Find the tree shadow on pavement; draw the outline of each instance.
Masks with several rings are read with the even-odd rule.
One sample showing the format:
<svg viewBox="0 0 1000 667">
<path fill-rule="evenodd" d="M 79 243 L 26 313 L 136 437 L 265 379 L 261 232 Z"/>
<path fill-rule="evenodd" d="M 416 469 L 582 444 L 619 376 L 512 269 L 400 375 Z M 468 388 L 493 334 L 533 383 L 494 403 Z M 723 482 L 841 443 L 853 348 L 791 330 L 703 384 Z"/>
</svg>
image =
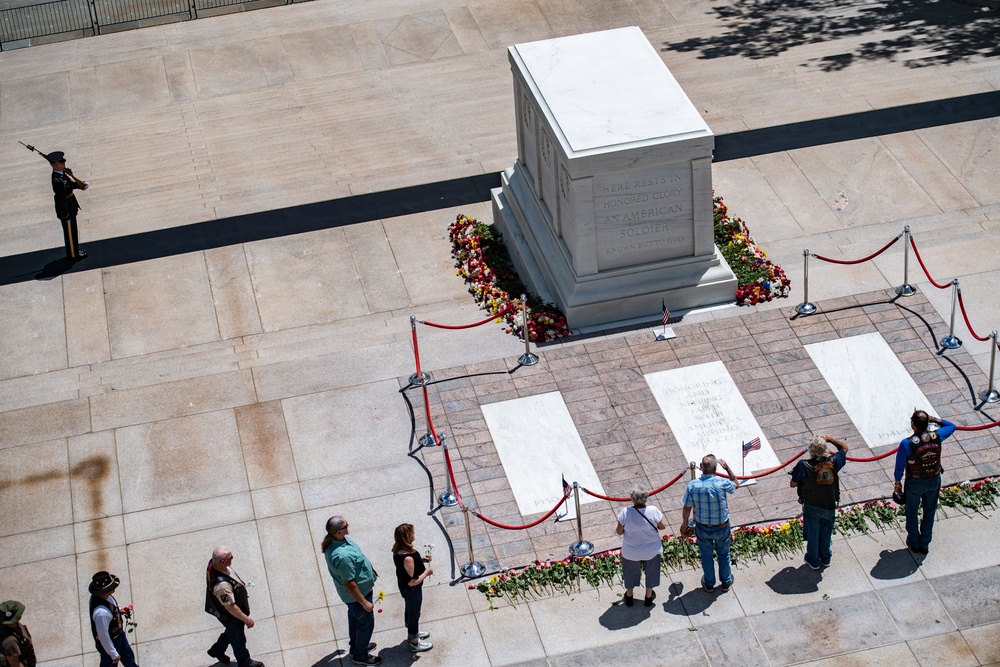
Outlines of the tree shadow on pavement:
<svg viewBox="0 0 1000 667">
<path fill-rule="evenodd" d="M 845 69 L 855 62 L 876 60 L 903 61 L 912 68 L 953 63 L 975 57 L 1000 57 L 1000 13 L 947 0 L 850 0 L 737 0 L 711 9 L 722 24 L 717 34 L 664 44 L 663 51 L 697 52 L 702 60 L 733 56 L 758 59 L 776 56 L 795 47 L 842 39 L 846 42 L 846 52 L 821 58 L 814 64 L 826 72 Z"/>
<path fill-rule="evenodd" d="M 784 568 L 771 577 L 766 583 L 771 590 L 780 595 L 791 595 L 817 592 L 819 583 L 822 579 L 821 571 L 812 570 L 808 565 L 804 564 L 796 568 L 789 566 Z"/>
<path fill-rule="evenodd" d="M 917 571 L 919 564 L 912 553 L 906 548 L 893 550 L 884 550 L 880 552 L 879 560 L 872 569 L 870 573 L 873 578 L 883 580 L 903 579 Z"/>
</svg>

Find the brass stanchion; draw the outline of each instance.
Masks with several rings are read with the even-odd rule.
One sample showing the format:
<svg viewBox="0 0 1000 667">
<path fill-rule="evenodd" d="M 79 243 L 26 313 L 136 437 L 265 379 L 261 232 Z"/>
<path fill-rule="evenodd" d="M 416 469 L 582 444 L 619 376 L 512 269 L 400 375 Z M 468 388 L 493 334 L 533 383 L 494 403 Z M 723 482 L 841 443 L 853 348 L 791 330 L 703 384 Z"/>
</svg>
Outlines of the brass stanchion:
<svg viewBox="0 0 1000 667">
<path fill-rule="evenodd" d="M 799 304 L 795 307 L 795 311 L 801 315 L 809 315 L 815 313 L 817 309 L 815 305 L 809 301 L 808 291 L 809 289 L 809 283 L 808 279 L 809 273 L 809 258 L 810 254 L 808 249 L 803 250 L 804 263 L 803 286 L 804 291 L 803 302 Z"/>
<path fill-rule="evenodd" d="M 595 548 L 593 544 L 583 539 L 582 530 L 582 520 L 580 508 L 579 493 L 579 486 L 578 482 L 574 482 L 573 487 L 575 508 L 577 516 L 577 540 L 570 546 L 569 551 L 572 556 L 577 557 L 588 556 L 593 553 Z"/>
<path fill-rule="evenodd" d="M 458 500 L 451 483 L 451 474 L 449 468 L 449 459 L 447 455 L 447 445 L 445 441 L 445 434 L 439 435 L 439 441 L 444 451 L 444 458 L 446 469 L 446 489 L 438 495 L 438 501 L 441 506 L 448 507 L 454 506 L 458 504 Z"/>
<path fill-rule="evenodd" d="M 690 473 L 690 477 L 693 482 L 696 478 L 697 464 L 693 461 L 689 462 Z"/>
<path fill-rule="evenodd" d="M 476 578 L 482 576 L 486 570 L 485 566 L 474 559 L 469 511 L 469 507 L 462 507 L 465 523 L 468 546 L 468 562 L 460 568 L 462 575 L 467 578 Z"/>
<path fill-rule="evenodd" d="M 950 320 L 949 334 L 940 340 L 940 346 L 945 349 L 959 349 L 962 345 L 962 341 L 954 335 L 956 310 L 958 296 L 960 292 L 959 279 L 953 279 L 951 283 L 953 296 Z"/>
<path fill-rule="evenodd" d="M 531 366 L 538 363 L 538 357 L 530 352 L 530 332 L 528 324 L 527 301 L 527 295 L 521 294 L 522 312 L 522 320 L 523 328 L 522 328 L 525 345 L 525 353 L 519 357 L 518 362 L 524 366 Z"/>
<path fill-rule="evenodd" d="M 910 296 L 917 292 L 916 288 L 909 284 L 908 279 L 909 254 L 911 234 L 909 225 L 904 227 L 904 271 L 903 283 L 895 289 L 895 293 L 900 296 Z"/>
<path fill-rule="evenodd" d="M 979 394 L 979 398 L 986 403 L 993 403 L 1000 402 L 1000 393 L 997 392 L 994 382 L 995 378 L 995 365 L 997 346 L 998 331 L 994 329 L 990 334 L 991 344 L 991 356 L 988 388 Z"/>
</svg>

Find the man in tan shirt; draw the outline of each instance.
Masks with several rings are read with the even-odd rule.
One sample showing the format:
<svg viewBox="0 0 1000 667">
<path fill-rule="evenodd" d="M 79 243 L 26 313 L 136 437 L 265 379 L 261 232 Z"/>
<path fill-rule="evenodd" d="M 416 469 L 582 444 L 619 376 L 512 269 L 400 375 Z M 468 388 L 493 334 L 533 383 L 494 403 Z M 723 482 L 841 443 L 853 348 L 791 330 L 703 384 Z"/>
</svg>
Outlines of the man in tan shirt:
<svg viewBox="0 0 1000 667">
<path fill-rule="evenodd" d="M 250 616 L 250 608 L 245 584 L 231 567 L 233 560 L 232 550 L 227 547 L 222 546 L 215 548 L 206 573 L 206 603 L 205 610 L 216 617 L 224 627 L 224 631 L 207 653 L 221 663 L 228 664 L 231 660 L 225 650 L 231 645 L 239 667 L 264 667 L 263 663 L 252 659 L 246 646 L 245 629 L 254 627 L 254 621 Z"/>
</svg>

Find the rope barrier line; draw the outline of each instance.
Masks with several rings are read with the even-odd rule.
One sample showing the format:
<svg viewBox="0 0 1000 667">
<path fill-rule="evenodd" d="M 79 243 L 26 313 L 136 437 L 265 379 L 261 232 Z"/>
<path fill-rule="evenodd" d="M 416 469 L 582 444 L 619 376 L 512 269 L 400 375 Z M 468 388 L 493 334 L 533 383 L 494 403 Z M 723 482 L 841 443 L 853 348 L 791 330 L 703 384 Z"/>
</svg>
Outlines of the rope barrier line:
<svg viewBox="0 0 1000 667">
<path fill-rule="evenodd" d="M 469 324 L 457 325 L 449 325 L 420 320 L 416 320 L 420 323 L 429 326 L 443 329 L 456 330 L 472 328 L 487 324 L 507 314 L 507 312 L 514 308 L 514 304 L 507 304 L 493 315 L 481 321 Z"/>
<path fill-rule="evenodd" d="M 912 234 L 910 237 L 910 244 L 921 267 L 930 283 L 935 287 L 939 289 L 946 289 L 952 285 L 950 283 L 941 284 L 935 281 L 930 274 L 920 254 Z"/>
<path fill-rule="evenodd" d="M 847 461 L 856 462 L 872 462 L 877 461 L 892 455 L 898 451 L 898 447 L 879 455 L 874 456 L 870 457 L 846 457 Z"/>
<path fill-rule="evenodd" d="M 806 453 L 807 450 L 804 449 L 784 462 L 779 464 L 779 465 L 761 472 L 749 475 L 736 476 L 738 480 L 754 479 L 766 476 L 783 468 L 795 461 Z"/>
<path fill-rule="evenodd" d="M 511 525 L 498 522 L 488 518 L 477 512 L 474 514 L 480 519 L 487 523 L 496 527 L 508 530 L 520 530 L 530 528 L 540 524 L 546 520 L 568 500 L 569 494 L 564 494 L 560 501 L 549 511 L 543 516 L 535 521 L 521 525 Z"/>
<path fill-rule="evenodd" d="M 831 258 L 815 254 L 811 255 L 816 258 L 823 261 L 836 264 L 848 265 L 859 264 L 871 260 L 884 252 L 901 238 L 904 233 L 901 233 L 881 248 L 868 256 L 859 259 L 851 260 L 846 260 Z"/>
<path fill-rule="evenodd" d="M 449 452 L 447 447 L 444 447 L 444 457 L 446 466 L 451 484 L 452 492 L 455 496 L 458 502 L 458 507 L 464 507 L 462 497 L 455 479 L 454 473 Z M 437 443 L 437 439 L 435 435 L 435 440 Z"/>
<path fill-rule="evenodd" d="M 613 497 L 600 494 L 581 486 L 582 491 L 593 497 L 614 502 L 631 502 L 631 497 Z M 660 487 L 649 492 L 649 497 L 661 492 L 675 483 L 683 477 L 687 473 L 689 469 L 685 468 L 672 479 Z"/>
<path fill-rule="evenodd" d="M 960 308 L 962 314 L 967 327 L 971 335 L 977 340 L 983 342 L 990 340 L 990 336 L 983 337 L 977 334 L 973 329 L 965 308 L 964 301 L 960 289 L 957 294 Z"/>
<path fill-rule="evenodd" d="M 975 426 L 956 426 L 956 430 L 963 431 L 974 431 L 983 430 L 995 427 L 1000 425 L 1000 420 L 992 422 Z"/>
</svg>

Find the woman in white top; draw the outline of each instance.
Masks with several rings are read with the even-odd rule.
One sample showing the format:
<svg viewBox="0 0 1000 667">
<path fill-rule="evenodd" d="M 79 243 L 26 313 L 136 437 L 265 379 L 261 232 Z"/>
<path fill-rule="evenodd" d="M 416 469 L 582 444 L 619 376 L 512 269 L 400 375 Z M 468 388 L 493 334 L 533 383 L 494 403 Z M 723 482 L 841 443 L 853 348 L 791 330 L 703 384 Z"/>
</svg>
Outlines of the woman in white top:
<svg viewBox="0 0 1000 667">
<path fill-rule="evenodd" d="M 626 606 L 631 606 L 634 600 L 633 589 L 640 584 L 640 570 L 644 572 L 646 585 L 645 598 L 645 606 L 652 606 L 655 595 L 654 589 L 660 582 L 662 542 L 658 531 L 665 528 L 663 516 L 658 508 L 646 505 L 649 495 L 643 486 L 635 485 L 630 494 L 634 506 L 623 509 L 618 515 L 618 523 L 616 533 L 623 536 L 621 555 L 623 563 L 623 579 L 626 590 L 623 601 Z"/>
</svg>

